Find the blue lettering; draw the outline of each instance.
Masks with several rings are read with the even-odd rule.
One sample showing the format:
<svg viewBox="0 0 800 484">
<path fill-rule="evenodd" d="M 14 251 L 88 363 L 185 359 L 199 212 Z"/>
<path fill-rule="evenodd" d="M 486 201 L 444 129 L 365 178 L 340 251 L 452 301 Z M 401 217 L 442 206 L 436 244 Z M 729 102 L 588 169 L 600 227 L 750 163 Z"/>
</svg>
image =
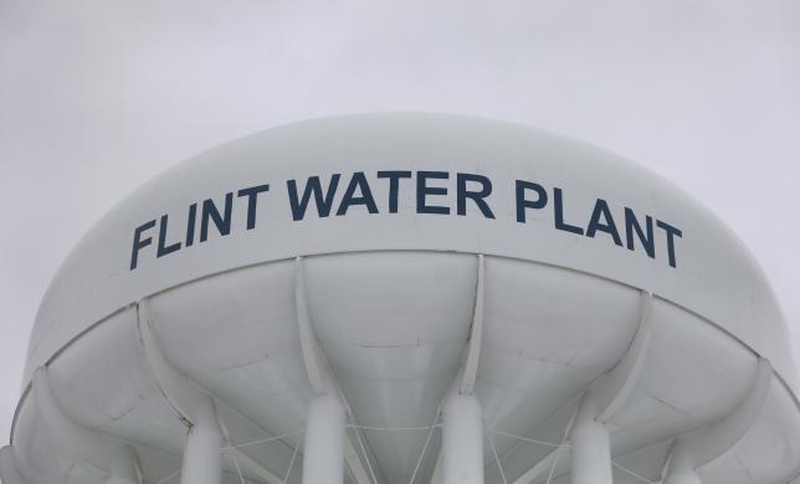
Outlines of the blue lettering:
<svg viewBox="0 0 800 484">
<path fill-rule="evenodd" d="M 643 230 L 637 219 L 633 210 L 625 206 L 626 241 L 628 250 L 634 251 L 634 235 L 636 235 L 647 254 L 651 258 L 655 258 L 655 249 L 653 231 L 653 220 L 651 216 L 647 215 L 645 217 L 646 234 Z"/>
<path fill-rule="evenodd" d="M 622 246 L 622 243 L 614 221 L 606 201 L 598 198 L 597 200 L 586 231 L 586 236 L 594 238 L 598 230 L 599 231 L 610 234 L 617 246 Z M 601 223 L 601 217 L 604 219 L 605 223 Z"/>
<path fill-rule="evenodd" d="M 669 265 L 674 268 L 676 267 L 675 245 L 674 238 L 675 236 L 682 237 L 682 231 L 664 222 L 657 220 L 656 223 L 657 227 L 665 231 L 667 239 L 667 245 L 668 253 Z"/>
<path fill-rule="evenodd" d="M 152 242 L 152 238 L 148 237 L 144 239 L 141 238 L 142 233 L 147 230 L 151 229 L 155 226 L 156 222 L 154 219 L 138 227 L 134 230 L 134 234 L 132 251 L 130 265 L 130 270 L 134 270 L 137 266 L 138 262 L 138 252 L 143 248 L 150 245 Z"/>
<path fill-rule="evenodd" d="M 548 201 L 547 191 L 539 184 L 522 180 L 516 180 L 516 219 L 518 223 L 526 223 L 526 208 L 537 209 L 541 209 L 545 207 Z M 526 191 L 530 190 L 536 192 L 537 196 L 536 200 L 530 200 L 526 198 Z"/>
<path fill-rule="evenodd" d="M 447 187 L 429 187 L 427 183 L 429 179 L 438 179 L 445 180 L 449 178 L 449 173 L 441 171 L 417 171 L 417 213 L 423 214 L 441 214 L 446 215 L 450 213 L 450 207 L 427 205 L 426 197 L 429 195 L 447 195 Z"/>
<path fill-rule="evenodd" d="M 185 244 L 186 247 L 191 247 L 194 243 L 194 237 L 195 233 L 196 223 L 197 203 L 190 204 L 187 225 L 187 230 Z"/>
<path fill-rule="evenodd" d="M 412 174 L 411 171 L 377 171 L 377 179 L 388 178 L 389 180 L 389 213 L 398 213 L 399 186 L 399 180 L 402 178 L 411 178 Z"/>
<path fill-rule="evenodd" d="M 315 176 L 309 177 L 308 181 L 304 189 L 302 199 L 298 200 L 297 184 L 295 180 L 288 180 L 287 185 L 290 201 L 290 206 L 294 222 L 304 218 L 310 200 L 313 193 L 319 217 L 328 217 L 332 208 L 333 200 L 339 180 L 341 175 L 337 173 L 332 175 L 327 191 L 324 196 L 319 177 Z"/>
<path fill-rule="evenodd" d="M 257 197 L 259 193 L 267 192 L 269 189 L 268 183 L 239 190 L 237 193 L 237 197 L 247 197 L 248 201 L 247 218 L 246 230 L 252 230 L 256 226 L 256 219 Z"/>
<path fill-rule="evenodd" d="M 209 221 L 212 220 L 220 235 L 225 236 L 229 235 L 231 230 L 233 193 L 231 192 L 226 194 L 225 198 L 224 215 L 221 215 L 212 199 L 206 199 L 203 203 L 202 207 L 201 226 L 200 242 L 205 242 L 208 238 Z"/>
<path fill-rule="evenodd" d="M 492 193 L 492 183 L 487 177 L 475 174 L 457 173 L 457 214 L 462 216 L 466 215 L 466 202 L 467 198 L 471 199 L 478 207 L 485 218 L 494 219 L 495 217 L 490 208 L 484 199 Z M 481 185 L 480 191 L 470 191 L 467 187 L 468 182 L 477 183 Z"/>
<path fill-rule="evenodd" d="M 554 188 L 555 222 L 555 227 L 556 229 L 573 233 L 580 235 L 584 233 L 582 228 L 565 223 L 563 215 L 563 205 L 562 190 L 559 188 Z"/>
<path fill-rule="evenodd" d="M 363 172 L 355 172 L 352 177 L 341 202 L 336 214 L 338 216 L 345 215 L 350 206 L 357 205 L 365 205 L 370 214 L 374 214 L 378 213 L 378 209 L 368 183 Z M 360 192 L 361 196 L 355 196 L 356 189 Z"/>
<path fill-rule="evenodd" d="M 157 258 L 164 256 L 181 249 L 181 242 L 176 242 L 166 247 L 166 239 L 168 223 L 168 214 L 163 214 L 160 219 L 159 230 L 159 239 L 157 249 Z"/>
</svg>

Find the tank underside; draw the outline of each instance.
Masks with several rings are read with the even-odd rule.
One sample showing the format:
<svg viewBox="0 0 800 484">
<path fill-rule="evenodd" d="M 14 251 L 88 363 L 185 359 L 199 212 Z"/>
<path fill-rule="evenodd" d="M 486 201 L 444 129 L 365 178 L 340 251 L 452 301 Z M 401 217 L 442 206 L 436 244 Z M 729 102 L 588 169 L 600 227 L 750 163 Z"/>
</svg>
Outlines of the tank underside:
<svg viewBox="0 0 800 484">
<path fill-rule="evenodd" d="M 312 256 L 256 265 L 195 280 L 133 302 L 76 337 L 35 374 L 19 405 L 9 456 L 20 476 L 30 483 L 103 483 L 121 475 L 154 484 L 180 483 L 182 472 L 214 473 L 213 455 L 221 455 L 222 482 L 310 482 L 302 474 L 343 472 L 345 483 L 449 482 L 456 473 L 481 472 L 487 482 L 579 482 L 578 474 L 610 472 L 614 483 L 685 482 L 684 470 L 708 484 L 789 483 L 800 469 L 800 413 L 793 394 L 762 357 L 717 325 L 649 291 L 573 270 L 507 258 L 466 253 L 422 251 L 379 251 Z M 113 461 L 123 454 L 133 471 Z M 204 448 L 210 448 L 212 459 L 203 459 Z"/>
</svg>

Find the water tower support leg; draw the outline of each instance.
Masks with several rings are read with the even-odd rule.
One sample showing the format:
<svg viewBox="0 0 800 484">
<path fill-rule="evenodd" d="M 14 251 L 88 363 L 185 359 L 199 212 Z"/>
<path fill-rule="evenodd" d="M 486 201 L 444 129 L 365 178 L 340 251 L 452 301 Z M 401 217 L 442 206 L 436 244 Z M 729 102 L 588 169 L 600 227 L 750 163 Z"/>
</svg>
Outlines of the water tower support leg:
<svg viewBox="0 0 800 484">
<path fill-rule="evenodd" d="M 196 404 L 195 413 L 195 422 L 188 432 L 184 453 L 181 477 L 181 484 L 220 484 L 222 477 L 222 461 L 221 450 L 223 438 L 219 428 L 213 405 L 210 399 L 206 398 Z"/>
<path fill-rule="evenodd" d="M 4 446 L 0 451 L 0 480 L 4 484 L 27 484 L 25 480 L 19 472 L 14 461 L 11 446 Z"/>
<path fill-rule="evenodd" d="M 599 411 L 590 395 L 586 395 L 582 400 L 570 436 L 570 440 L 573 448 L 572 461 L 572 484 L 613 484 L 612 477 L 612 465 L 610 449 L 610 439 L 609 432 L 606 426 L 595 419 Z"/>
<path fill-rule="evenodd" d="M 309 405 L 306 423 L 304 446 L 303 479 L 303 484 L 342 484 L 344 477 L 344 446 L 346 422 L 346 412 L 341 400 L 332 394 L 316 396 Z"/>
<path fill-rule="evenodd" d="M 482 344 L 485 297 L 485 257 L 480 253 L 477 258 L 476 287 L 472 323 L 469 341 L 456 384 L 447 397 L 442 408 L 443 431 L 440 457 L 441 463 L 441 483 L 446 484 L 484 484 L 483 447 L 483 433 L 482 410 L 480 403 L 474 392 Z"/>
<path fill-rule="evenodd" d="M 110 475 L 106 482 L 108 484 L 140 484 L 141 478 L 141 473 L 139 467 L 137 455 L 135 449 L 130 445 L 125 444 L 117 457 L 110 464 Z"/>
<path fill-rule="evenodd" d="M 124 476 L 113 474 L 106 480 L 106 484 L 138 484 L 138 481 L 133 478 L 128 476 Z"/>
<path fill-rule="evenodd" d="M 122 482 L 135 483 L 141 474 L 137 461 L 136 452 L 133 447 L 103 433 L 77 423 L 61 406 L 51 384 L 48 368 L 43 366 L 35 369 L 32 381 L 32 396 L 39 420 L 37 424 L 48 432 L 48 438 L 60 457 L 75 462 L 84 462 L 107 472 Z"/>
<path fill-rule="evenodd" d="M 296 257 L 295 262 L 295 305 L 301 350 L 307 374 L 312 391 L 316 394 L 309 405 L 306 423 L 304 449 L 303 482 L 307 484 L 342 484 L 344 477 L 344 464 L 345 460 L 357 484 L 365 484 L 375 481 L 374 474 L 370 482 L 367 470 L 346 431 L 347 416 L 352 414 L 341 392 L 323 352 L 315 337 L 306 294 L 303 257 Z M 366 451 L 363 458 L 368 459 Z"/>
<path fill-rule="evenodd" d="M 465 395 L 455 392 L 446 400 L 443 411 L 442 474 L 442 484 L 484 484 L 482 412 L 480 403 L 474 394 Z"/>
<path fill-rule="evenodd" d="M 701 484 L 701 480 L 696 471 L 696 467 L 694 459 L 690 452 L 686 447 L 683 442 L 679 441 L 673 445 L 670 454 L 670 458 L 664 480 L 664 484 Z"/>
</svg>

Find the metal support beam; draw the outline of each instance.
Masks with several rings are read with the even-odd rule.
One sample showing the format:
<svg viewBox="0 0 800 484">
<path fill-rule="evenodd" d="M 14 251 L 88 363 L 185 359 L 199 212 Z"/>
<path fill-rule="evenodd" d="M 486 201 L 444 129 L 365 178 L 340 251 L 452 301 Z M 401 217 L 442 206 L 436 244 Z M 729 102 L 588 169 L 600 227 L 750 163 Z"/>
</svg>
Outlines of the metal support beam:
<svg viewBox="0 0 800 484">
<path fill-rule="evenodd" d="M 441 451 L 440 451 L 435 464 L 434 467 L 429 484 L 442 484 L 442 469 L 441 471 L 442 465 L 442 455 Z"/>
<path fill-rule="evenodd" d="M 534 481 L 538 476 L 555 467 L 560 456 L 571 451 L 566 445 L 554 449 L 545 456 L 545 457 L 541 459 L 518 478 L 514 480 L 513 484 L 527 484 Z"/>
<path fill-rule="evenodd" d="M 570 433 L 570 442 L 572 446 L 571 475 L 573 484 L 613 484 L 609 431 L 606 425 L 596 420 L 599 410 L 591 394 L 586 394 L 581 400 L 574 424 Z"/>
<path fill-rule="evenodd" d="M 708 427 L 693 431 L 684 437 L 689 452 L 693 455 L 698 467 L 711 465 L 716 461 L 721 459 L 734 448 L 746 433 L 760 413 L 767 395 L 773 374 L 773 369 L 768 359 L 759 356 L 757 371 L 748 393 L 739 404 L 736 409 L 724 418 Z"/>
<path fill-rule="evenodd" d="M 212 398 L 187 376 L 178 371 L 165 357 L 151 325 L 149 303 L 147 299 L 143 299 L 136 305 L 139 340 L 149 368 L 158 389 L 173 412 L 188 428 L 184 459 L 190 459 L 193 463 L 202 461 L 189 456 L 190 448 L 192 454 L 207 452 L 195 449 L 204 449 L 212 442 L 216 442 L 218 455 L 226 437 L 223 427 L 216 416 L 216 412 Z M 271 471 L 247 456 L 237 449 L 230 450 L 241 458 L 248 468 L 271 484 L 281 484 L 282 480 Z M 193 472 L 184 461 L 183 471 Z M 193 430 L 196 426 L 200 425 L 202 420 L 203 430 Z M 213 434 L 220 434 L 219 440 Z M 213 422 L 209 416 L 214 416 Z"/>
<path fill-rule="evenodd" d="M 573 484 L 612 484 L 612 460 L 610 448 L 610 434 L 606 424 L 622 406 L 634 388 L 642 369 L 649 347 L 651 336 L 651 327 L 650 318 L 652 303 L 652 295 L 646 291 L 642 291 L 640 296 L 639 323 L 636 333 L 627 351 L 609 373 L 595 382 L 582 397 L 570 435 L 570 441 L 573 448 L 571 466 Z"/>
<path fill-rule="evenodd" d="M 476 292 L 474 301 L 473 318 L 468 349 L 466 359 L 464 363 L 459 391 L 463 395 L 470 395 L 474 392 L 474 387 L 477 376 L 478 366 L 482 342 L 484 314 L 485 286 L 484 279 L 484 268 L 485 264 L 483 255 L 479 253 L 476 282 Z"/>
<path fill-rule="evenodd" d="M 223 438 L 219 428 L 213 404 L 210 398 L 206 397 L 195 403 L 194 408 L 194 422 L 187 435 L 184 451 L 181 478 L 181 484 L 220 484 L 222 477 L 222 464 L 221 449 L 223 442 Z"/>
<path fill-rule="evenodd" d="M 307 484 L 342 484 L 344 476 L 344 443 L 346 436 L 346 415 L 344 407 L 339 399 L 330 395 L 316 396 L 309 405 L 304 444 L 303 482 Z"/>
<path fill-rule="evenodd" d="M 347 416 L 352 416 L 352 411 L 344 400 L 331 370 L 314 334 L 306 293 L 304 266 L 304 259 L 298 256 L 295 260 L 295 276 L 294 287 L 295 305 L 302 357 L 311 388 L 315 395 L 309 405 L 307 412 L 304 442 L 303 484 L 341 484 L 344 479 L 344 463 L 345 461 L 359 484 L 369 483 L 367 470 L 346 433 Z M 368 455 L 364 455 L 364 459 L 369 459 Z"/>
<path fill-rule="evenodd" d="M 234 459 L 234 466 L 236 461 L 240 462 L 242 464 L 252 472 L 261 478 L 266 482 L 270 484 L 285 484 L 284 480 L 276 475 L 262 464 L 240 450 L 235 448 L 233 448 L 226 451 L 229 456 Z"/>
<path fill-rule="evenodd" d="M 770 362 L 765 358 L 759 357 L 756 375 L 749 391 L 734 411 L 714 424 L 691 431 L 676 440 L 671 448 L 664 474 L 664 484 L 700 484 L 700 479 L 697 473 L 697 469 L 708 466 L 724 458 L 744 436 L 760 413 L 767 395 L 772 378 L 773 371 Z"/>
<path fill-rule="evenodd" d="M 138 462 L 138 457 L 135 450 L 131 445 L 125 444 L 122 450 L 118 455 L 116 460 L 111 463 L 111 474 L 107 480 L 107 484 L 140 484 L 143 478 Z"/>
<path fill-rule="evenodd" d="M 27 484 L 27 482 L 19 472 L 13 456 L 12 446 L 4 446 L 0 451 L 0 481 L 4 484 Z"/>
<path fill-rule="evenodd" d="M 187 426 L 193 426 L 196 422 L 196 405 L 204 405 L 207 396 L 183 374 L 173 367 L 164 355 L 151 324 L 149 300 L 143 299 L 136 304 L 137 328 L 140 343 L 150 370 L 160 392 L 176 416 Z"/>
<path fill-rule="evenodd" d="M 609 373 L 599 379 L 590 387 L 590 391 L 598 408 L 597 420 L 604 423 L 610 421 L 614 415 L 622 406 L 630 395 L 639 377 L 649 350 L 652 332 L 651 318 L 653 299 L 651 293 L 643 290 L 640 294 L 639 305 L 639 322 L 637 331 L 626 352 Z"/>
<path fill-rule="evenodd" d="M 611 483 L 612 467 L 610 449 L 610 436 L 606 424 L 623 405 L 630 395 L 638 380 L 649 350 L 652 332 L 651 314 L 653 297 L 649 291 L 641 290 L 639 299 L 638 328 L 626 352 L 609 372 L 595 381 L 586 391 L 582 397 L 576 414 L 565 430 L 573 447 L 571 462 L 573 483 Z M 521 484 L 530 482 L 551 466 L 552 461 L 557 457 L 558 451 L 554 450 L 543 459 L 524 472 L 514 483 Z"/>
<path fill-rule="evenodd" d="M 63 478 L 63 474 L 59 474 L 57 469 L 51 469 L 41 464 L 40 460 L 42 456 L 40 448 L 36 443 L 26 439 L 23 441 L 16 439 L 15 443 L 10 444 L 8 453 L 16 471 L 25 483 L 33 483 L 35 484 L 53 482 Z M 0 482 L 6 483 L 3 476 L 0 474 Z"/>
<path fill-rule="evenodd" d="M 443 484 L 484 484 L 482 407 L 474 392 L 482 343 L 485 293 L 484 272 L 484 256 L 479 253 L 478 258 L 473 316 L 469 341 L 456 387 L 447 395 L 442 407 L 442 422 L 441 477 Z"/>
<path fill-rule="evenodd" d="M 140 483 L 141 474 L 139 470 L 137 456 L 134 448 L 109 435 L 82 427 L 63 411 L 52 391 L 46 366 L 34 370 L 32 389 L 33 401 L 42 426 L 50 432 L 51 440 L 63 456 L 76 462 L 84 462 L 109 473 L 109 482 L 122 483 Z"/>
<path fill-rule="evenodd" d="M 475 394 L 464 395 L 454 392 L 447 399 L 443 408 L 442 461 L 442 483 L 447 484 L 482 484 L 484 480 L 482 415 L 481 406 Z"/>
<path fill-rule="evenodd" d="M 695 461 L 685 441 L 679 439 L 671 446 L 669 457 L 669 461 L 666 467 L 663 480 L 664 484 L 701 484 L 701 480 L 697 474 Z"/>
<path fill-rule="evenodd" d="M 313 392 L 318 395 L 323 395 L 334 393 L 334 380 L 323 360 L 313 329 L 306 294 L 304 263 L 303 257 L 297 257 L 295 261 L 295 285 L 294 289 L 296 314 L 300 340 L 301 351 L 307 375 Z"/>
</svg>

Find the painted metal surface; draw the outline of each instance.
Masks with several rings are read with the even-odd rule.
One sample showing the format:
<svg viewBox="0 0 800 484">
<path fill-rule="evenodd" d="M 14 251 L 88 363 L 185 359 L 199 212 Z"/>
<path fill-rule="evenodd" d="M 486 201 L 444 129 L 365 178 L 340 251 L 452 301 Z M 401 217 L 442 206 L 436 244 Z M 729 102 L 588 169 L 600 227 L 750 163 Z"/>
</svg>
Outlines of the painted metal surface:
<svg viewBox="0 0 800 484">
<path fill-rule="evenodd" d="M 71 253 L 44 298 L 31 339 L 27 376 L 82 330 L 133 301 L 195 279 L 233 268 L 305 255 L 381 250 L 435 250 L 500 255 L 570 268 L 647 289 L 716 323 L 768 358 L 787 381 L 794 382 L 794 365 L 786 343 L 786 325 L 762 272 L 735 236 L 704 208 L 668 182 L 626 160 L 586 145 L 512 124 L 451 116 L 411 115 L 369 115 L 311 121 L 270 130 L 208 151 L 145 185 L 110 212 Z M 561 198 L 563 225 L 579 227 L 585 233 L 598 199 L 607 200 L 619 230 L 624 232 L 624 207 L 631 208 L 643 222 L 645 214 L 681 229 L 683 236 L 674 239 L 676 267 L 669 266 L 666 231 L 655 228 L 656 258 L 649 258 L 642 248 L 632 251 L 618 245 L 602 231 L 590 237 L 556 229 L 556 198 Z M 289 180 L 301 191 L 309 177 L 318 177 L 327 189 L 334 175 L 340 174 L 329 217 L 320 217 L 311 205 L 302 220 L 293 220 Z M 220 210 L 230 193 L 232 218 L 229 236 L 219 236 L 212 222 L 203 241 L 198 217 L 191 247 L 186 242 L 192 205 L 211 200 Z M 470 199 L 463 215 L 457 215 L 457 173 L 483 175 L 493 182 L 489 203 L 495 218 L 487 218 Z M 548 204 L 541 209 L 525 209 L 526 223 L 517 222 L 516 180 L 540 184 L 547 192 Z M 354 173 L 364 173 L 379 213 L 357 205 L 338 215 Z M 141 234 L 153 240 L 138 252 L 138 266 L 130 270 L 135 231 L 153 220 L 154 226 Z M 392 212 L 391 178 L 379 178 L 378 172 L 411 171 L 411 178 L 397 178 L 396 214 Z M 270 190 L 253 195 L 257 203 L 252 228 L 247 230 L 251 194 L 232 195 L 265 184 Z M 442 207 L 450 213 L 417 213 L 422 182 L 429 190 L 424 207 Z M 420 178 L 420 172 L 445 172 L 449 178 Z M 525 200 L 535 200 L 537 194 L 529 191 Z M 160 240 L 164 255 L 156 257 Z"/>
<path fill-rule="evenodd" d="M 517 125 L 451 116 L 402 114 L 358 116 L 301 123 L 261 133 L 209 151 L 155 179 L 117 207 L 87 235 L 64 264 L 43 302 L 32 337 L 25 379 L 37 381 L 21 395 L 10 446 L 0 454 L 0 477 L 14 483 L 176 482 L 200 482 L 345 482 L 349 483 L 442 482 L 616 482 L 787 483 L 800 470 L 800 422 L 787 329 L 767 282 L 744 248 L 718 220 L 664 180 L 606 152 Z M 71 448 L 63 442 L 71 436 L 86 443 Z"/>
</svg>

